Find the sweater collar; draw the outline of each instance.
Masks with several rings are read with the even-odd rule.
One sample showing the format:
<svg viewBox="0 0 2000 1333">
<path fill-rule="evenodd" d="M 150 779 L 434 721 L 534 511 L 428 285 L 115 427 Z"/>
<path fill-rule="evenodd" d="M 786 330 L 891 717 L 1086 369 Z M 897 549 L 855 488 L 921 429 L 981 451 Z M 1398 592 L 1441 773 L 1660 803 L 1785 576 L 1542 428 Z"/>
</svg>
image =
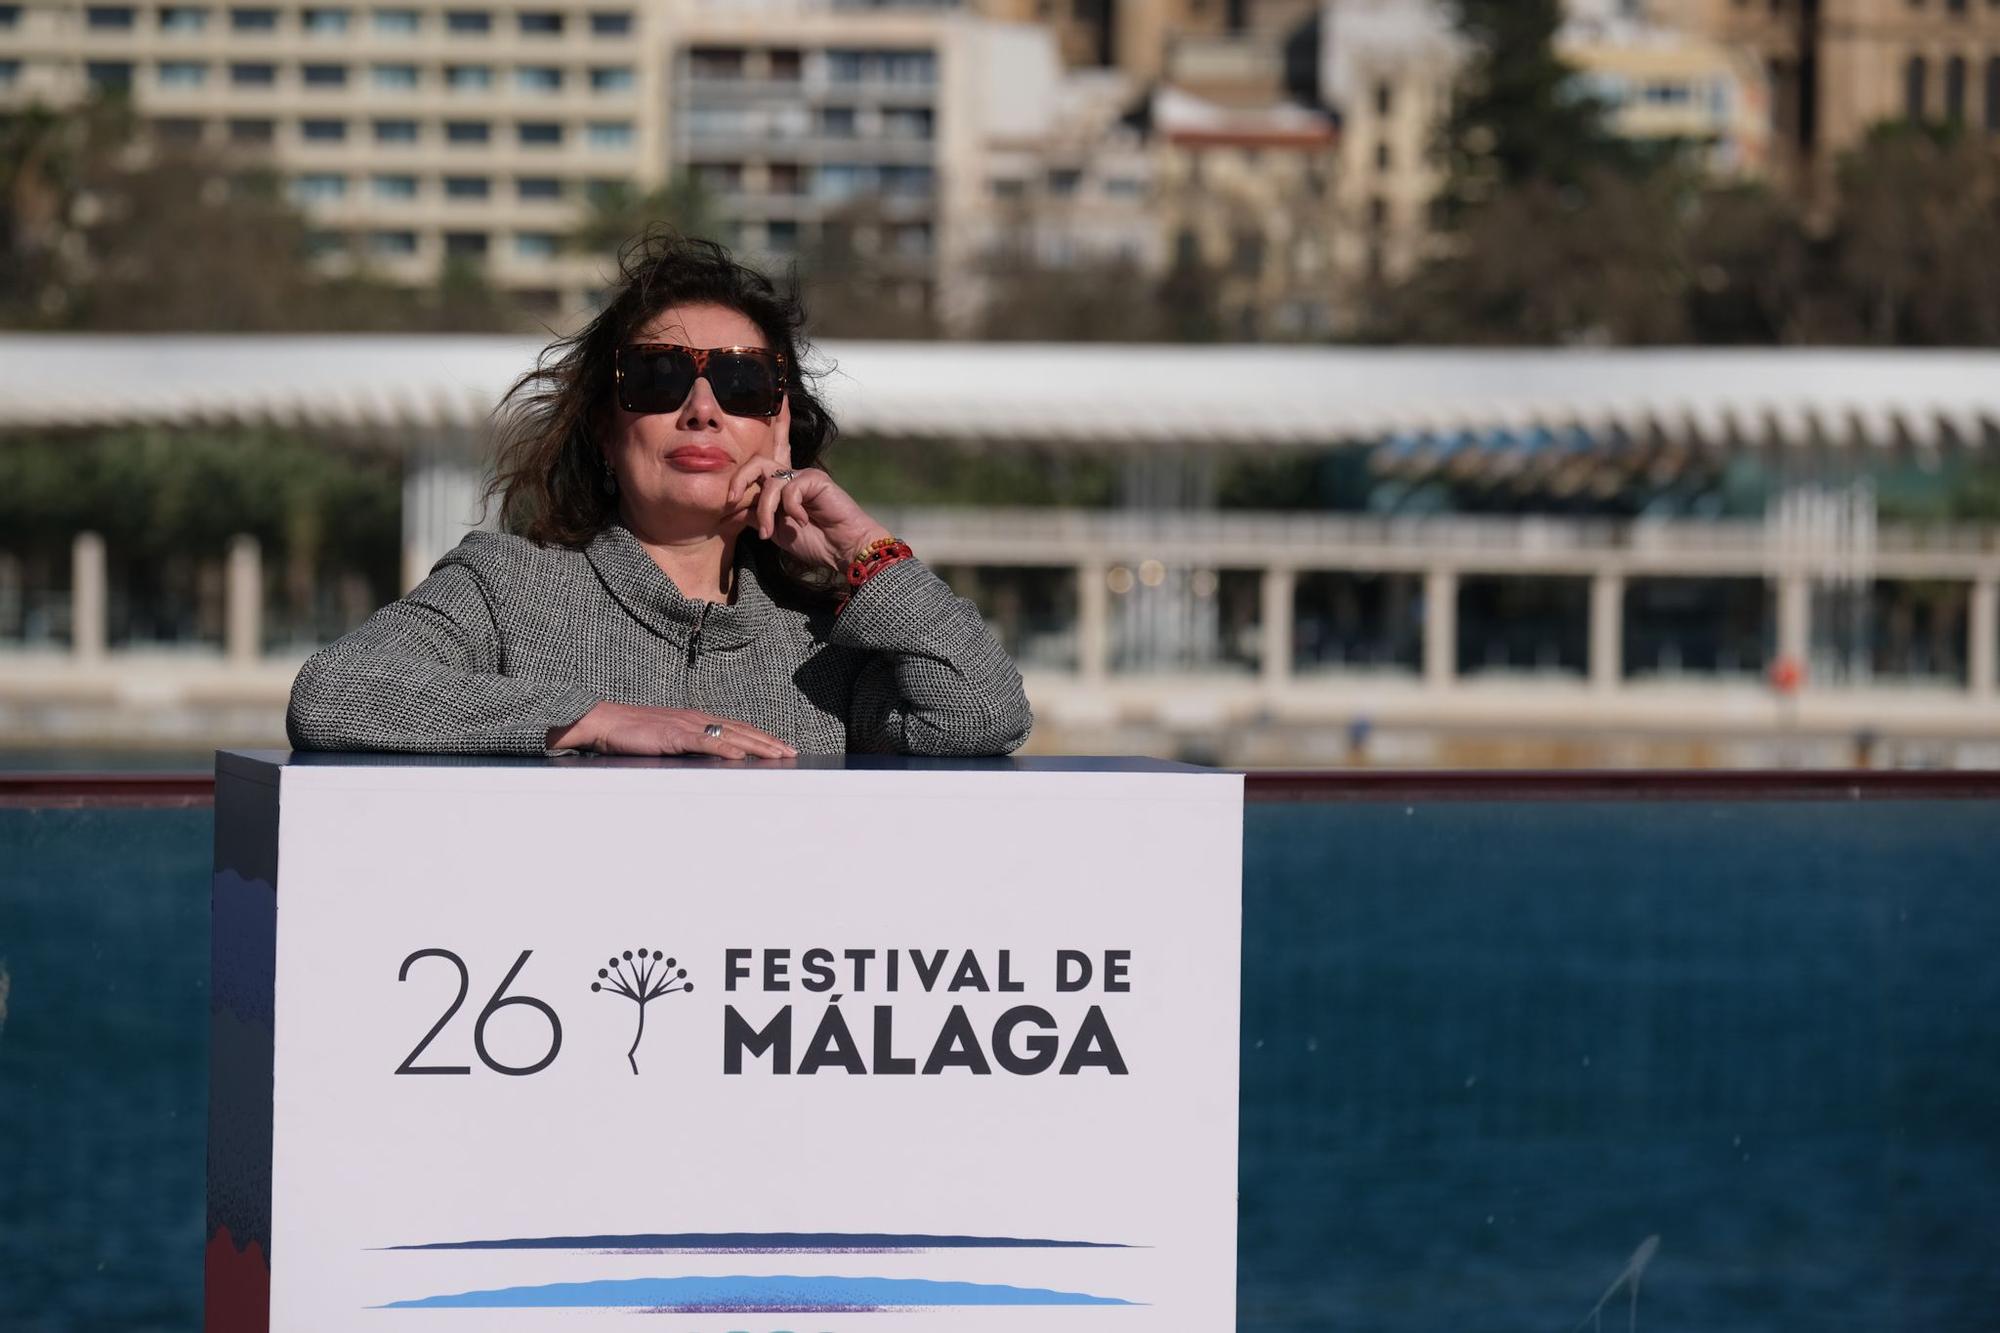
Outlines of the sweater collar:
<svg viewBox="0 0 2000 1333">
<path fill-rule="evenodd" d="M 703 647 L 723 648 L 741 647 L 759 638 L 769 621 L 773 603 L 757 572 L 756 540 L 740 535 L 735 546 L 735 600 L 727 604 L 709 603 L 686 597 L 647 552 L 635 535 L 623 525 L 615 522 L 601 531 L 586 548 L 586 556 L 611 593 L 629 613 L 667 640 L 685 644 L 699 625 Z"/>
</svg>

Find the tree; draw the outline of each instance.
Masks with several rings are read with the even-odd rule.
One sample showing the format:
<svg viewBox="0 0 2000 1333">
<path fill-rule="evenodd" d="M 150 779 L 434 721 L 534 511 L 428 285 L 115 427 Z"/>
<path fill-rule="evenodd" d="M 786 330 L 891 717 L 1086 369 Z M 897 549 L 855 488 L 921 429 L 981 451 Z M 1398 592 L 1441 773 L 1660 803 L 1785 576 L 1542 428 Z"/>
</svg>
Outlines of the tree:
<svg viewBox="0 0 2000 1333">
<path fill-rule="evenodd" d="M 1564 18 L 1561 0 L 1455 0 L 1457 26 L 1472 50 L 1470 62 L 1457 83 L 1438 146 L 1448 177 L 1438 203 L 1444 221 L 1456 222 L 1473 209 L 1511 189 L 1538 183 L 1580 188 L 1602 179 L 1607 172 L 1631 172 L 1644 168 L 1646 155 L 1607 129 L 1604 104 L 1586 88 L 1556 50 L 1555 38 Z"/>
</svg>

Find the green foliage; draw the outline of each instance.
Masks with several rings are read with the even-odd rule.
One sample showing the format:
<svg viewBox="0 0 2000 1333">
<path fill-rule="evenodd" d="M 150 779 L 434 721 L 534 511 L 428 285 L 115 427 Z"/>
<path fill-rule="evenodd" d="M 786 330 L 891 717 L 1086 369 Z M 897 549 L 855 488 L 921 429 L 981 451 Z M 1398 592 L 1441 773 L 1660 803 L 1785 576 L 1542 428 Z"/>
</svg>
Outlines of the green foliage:
<svg viewBox="0 0 2000 1333">
<path fill-rule="evenodd" d="M 694 175 L 682 171 L 656 190 L 641 192 L 628 182 L 610 183 L 591 190 L 588 211 L 568 240 L 571 250 L 589 254 L 611 255 L 652 228 L 665 227 L 688 237 L 716 237 L 720 227 L 716 202 L 708 188 Z"/>
<path fill-rule="evenodd" d="M 377 588 L 392 589 L 399 575 L 401 482 L 400 461 L 390 453 L 276 432 L 223 432 L 140 430 L 87 435 L 36 435 L 0 440 L 0 528 L 11 551 L 65 553 L 75 532 L 95 530 L 121 558 L 145 563 L 188 552 L 222 553 L 230 536 L 243 532 L 260 538 L 268 558 L 363 572 Z"/>
<path fill-rule="evenodd" d="M 1455 88 L 1451 109 L 1442 128 L 1440 145 L 1448 176 L 1439 205 L 1444 219 L 1454 222 L 1505 192 L 1527 186 L 1573 189 L 1588 186 L 1608 172 L 1634 173 L 1645 167 L 1644 153 L 1608 130 L 1605 109 L 1556 52 L 1554 38 L 1563 20 L 1561 0 L 1455 0 L 1457 23 L 1473 52 L 1469 67 Z"/>
<path fill-rule="evenodd" d="M 1106 507 L 1113 501 L 1118 470 L 1116 459 L 1082 455 L 1064 449 L 1007 447 L 993 449 L 929 440 L 848 440 L 838 443 L 829 460 L 829 471 L 864 505 L 897 506 L 1059 506 Z"/>
</svg>

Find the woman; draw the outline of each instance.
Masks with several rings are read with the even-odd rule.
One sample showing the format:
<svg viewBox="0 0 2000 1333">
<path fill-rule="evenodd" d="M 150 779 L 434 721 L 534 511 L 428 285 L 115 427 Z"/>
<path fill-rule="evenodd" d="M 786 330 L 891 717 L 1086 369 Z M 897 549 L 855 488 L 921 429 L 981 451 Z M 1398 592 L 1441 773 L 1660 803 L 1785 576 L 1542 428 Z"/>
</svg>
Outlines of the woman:
<svg viewBox="0 0 2000 1333">
<path fill-rule="evenodd" d="M 800 373 L 799 305 L 713 243 L 651 236 L 626 262 L 616 295 L 588 328 L 554 345 L 508 395 L 511 417 L 493 486 L 507 534 L 472 532 L 412 591 L 306 661 L 293 687 L 286 727 L 295 748 L 547 754 L 577 752 L 770 758 L 854 750 L 936 755 L 998 755 L 1021 746 L 1033 721 L 1016 669 L 981 617 L 818 467 L 836 428 Z"/>
</svg>

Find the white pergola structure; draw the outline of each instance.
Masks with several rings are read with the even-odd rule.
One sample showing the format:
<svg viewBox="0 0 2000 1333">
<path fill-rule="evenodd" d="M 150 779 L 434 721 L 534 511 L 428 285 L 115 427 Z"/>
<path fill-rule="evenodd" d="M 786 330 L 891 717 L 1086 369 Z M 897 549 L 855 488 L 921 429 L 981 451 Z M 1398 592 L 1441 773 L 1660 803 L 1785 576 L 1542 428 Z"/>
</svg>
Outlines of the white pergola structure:
<svg viewBox="0 0 2000 1333">
<path fill-rule="evenodd" d="M 1390 475 L 1540 474 L 1561 479 L 1606 466 L 1658 479 L 1689 465 L 1759 451 L 1799 477 L 1843 476 L 1884 455 L 1923 461 L 2000 442 L 2000 353 L 1968 351 L 1715 349 L 1382 349 L 1341 347 L 830 342 L 817 349 L 820 389 L 846 436 L 1084 449 L 1144 460 L 1231 451 L 1367 446 Z M 1483 526 L 1452 520 L 1374 527 L 1331 516 L 1162 514 L 898 515 L 897 522 L 936 562 L 1070 564 L 1079 572 L 1078 682 L 1102 684 L 1107 654 L 1106 567 L 1147 554 L 1207 567 L 1248 560 L 1264 571 L 1263 695 L 1291 690 L 1288 604 L 1294 574 L 1309 568 L 1407 568 L 1425 577 L 1424 709 L 1434 715 L 1453 674 L 1454 595 L 1460 571 L 1574 574 L 1592 578 L 1590 688 L 1616 685 L 1621 590 L 1627 573 L 1764 577 L 1778 587 L 1778 651 L 1806 657 L 1814 582 L 1826 578 L 1947 577 L 1971 584 L 1970 693 L 1992 702 L 2000 557 L 1989 535 L 1954 535 L 1940 545 L 1898 534 L 1877 550 L 1871 521 L 1829 527 L 1816 507 L 1792 503 L 1718 545 L 1712 534 L 1638 525 L 1609 541 L 1579 525 L 1537 520 Z M 539 340 L 507 336 L 0 336 L 0 448 L 7 432 L 140 424 L 187 426 L 272 423 L 330 434 L 387 436 L 406 452 L 403 570 L 412 583 L 474 523 L 483 439 L 497 402 L 543 349 Z M 256 552 L 232 552 L 231 659 L 255 653 Z M 78 653 L 86 655 L 100 554 L 78 549 Z"/>
</svg>

